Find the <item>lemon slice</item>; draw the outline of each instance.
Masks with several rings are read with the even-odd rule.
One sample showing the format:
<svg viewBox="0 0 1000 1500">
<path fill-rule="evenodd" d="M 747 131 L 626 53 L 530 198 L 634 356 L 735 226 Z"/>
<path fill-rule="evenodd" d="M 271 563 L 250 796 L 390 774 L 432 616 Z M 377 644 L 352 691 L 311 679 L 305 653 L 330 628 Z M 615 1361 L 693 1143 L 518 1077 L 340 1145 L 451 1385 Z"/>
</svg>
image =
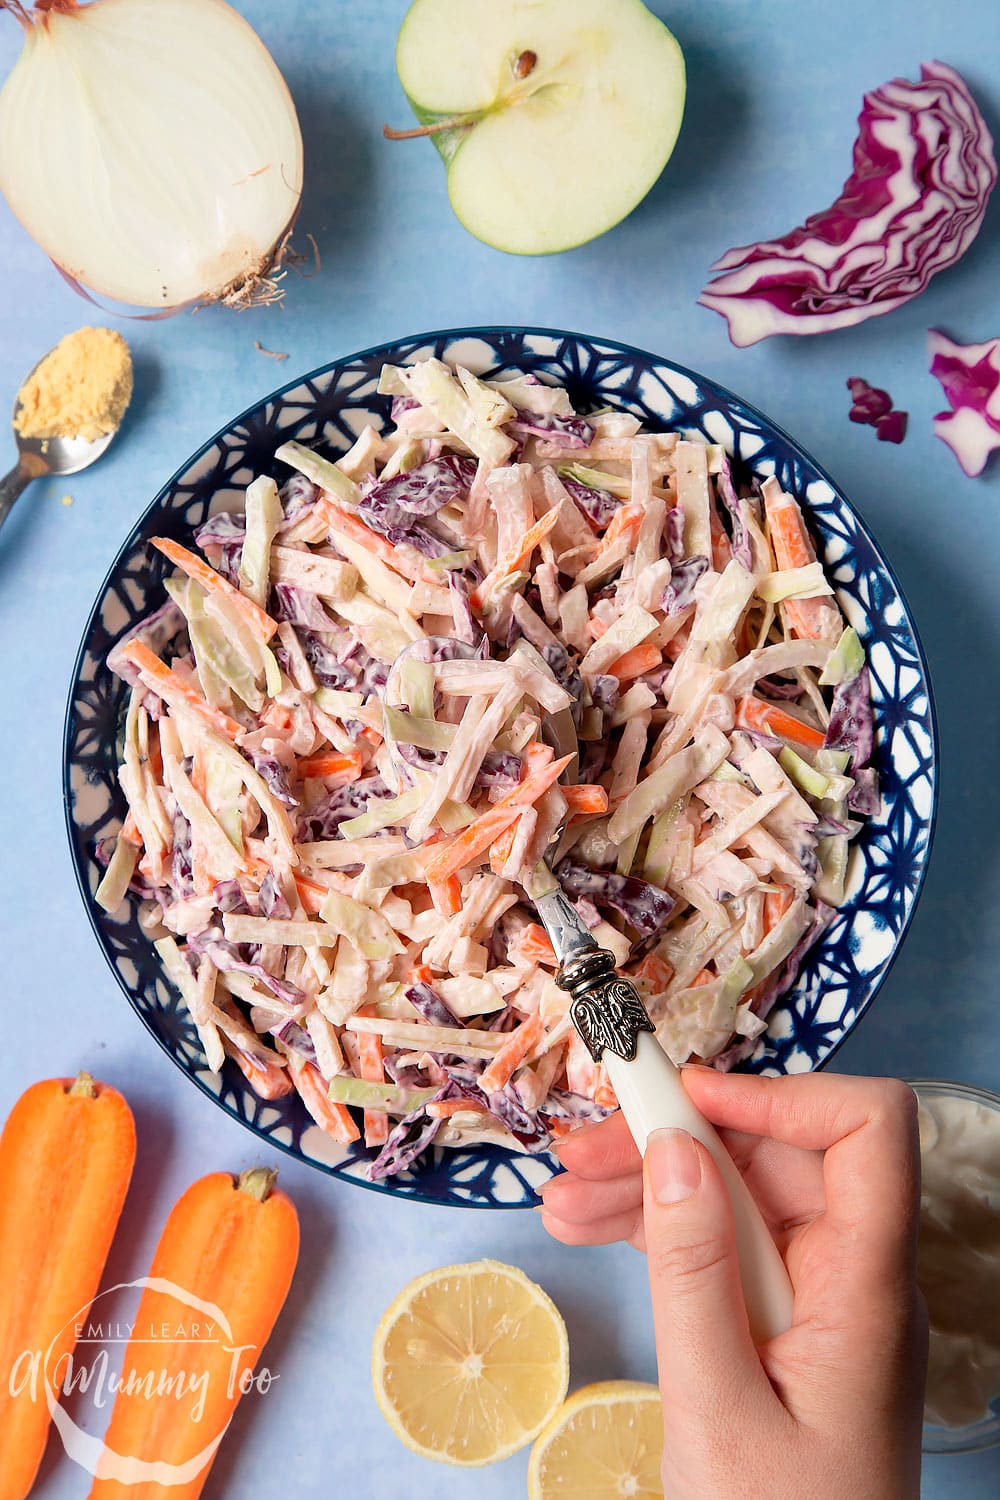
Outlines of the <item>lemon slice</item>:
<svg viewBox="0 0 1000 1500">
<path fill-rule="evenodd" d="M 660 1394 L 656 1386 L 630 1381 L 608 1381 L 583 1387 L 563 1404 L 533 1445 L 528 1472 L 528 1500 L 651 1500 L 662 1500 L 661 1468 L 663 1424 Z"/>
<path fill-rule="evenodd" d="M 436 1269 L 410 1282 L 385 1312 L 375 1333 L 371 1374 L 376 1400 L 393 1431 L 414 1453 L 460 1466 L 481 1466 L 506 1458 L 533 1440 L 561 1405 L 568 1386 L 568 1339 L 563 1319 L 548 1295 L 519 1269 L 490 1260 Z"/>
</svg>

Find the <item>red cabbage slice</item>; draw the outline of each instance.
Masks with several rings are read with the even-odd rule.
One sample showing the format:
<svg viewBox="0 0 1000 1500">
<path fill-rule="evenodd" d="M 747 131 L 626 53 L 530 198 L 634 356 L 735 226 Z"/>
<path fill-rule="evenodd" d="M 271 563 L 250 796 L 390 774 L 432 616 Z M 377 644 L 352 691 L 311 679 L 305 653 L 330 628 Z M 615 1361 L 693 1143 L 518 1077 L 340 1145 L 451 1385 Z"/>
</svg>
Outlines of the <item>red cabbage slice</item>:
<svg viewBox="0 0 1000 1500">
<path fill-rule="evenodd" d="M 425 1021 L 435 1026 L 460 1027 L 462 1023 L 451 1010 L 442 996 L 429 985 L 421 981 L 407 987 L 404 992 L 405 997 Z"/>
<path fill-rule="evenodd" d="M 560 475 L 561 481 L 567 492 L 589 522 L 598 530 L 605 529 L 622 502 L 615 496 L 604 490 L 587 485 L 566 475 Z"/>
<path fill-rule="evenodd" d="M 868 766 L 874 747 L 874 728 L 870 695 L 869 671 L 865 666 L 853 680 L 839 684 L 835 690 L 824 744 L 825 748 L 852 752 L 852 767 L 859 769 Z"/>
<path fill-rule="evenodd" d="M 881 798 L 877 771 L 872 767 L 853 769 L 854 786 L 848 795 L 848 808 L 852 811 L 864 816 L 877 816 L 881 807 Z"/>
<path fill-rule="evenodd" d="M 407 472 L 367 487 L 362 508 L 367 517 L 372 514 L 386 515 L 396 509 L 424 518 L 434 515 L 447 503 L 465 498 L 475 478 L 478 465 L 475 459 L 450 454 L 427 461 Z"/>
<path fill-rule="evenodd" d="M 754 572 L 754 555 L 752 541 L 744 520 L 747 502 L 739 497 L 733 482 L 730 458 L 723 451 L 719 473 L 716 481 L 717 493 L 729 514 L 731 521 L 731 536 L 733 557 L 748 571 Z M 680 536 L 678 540 L 678 550 L 682 544 L 684 513 L 680 507 L 674 507 L 671 512 L 674 528 L 680 527 Z"/>
<path fill-rule="evenodd" d="M 731 341 L 741 348 L 778 333 L 803 335 L 851 326 L 895 309 L 923 291 L 934 274 L 957 261 L 978 234 L 997 175 L 991 134 L 961 75 L 940 62 L 923 63 L 919 83 L 896 78 L 864 97 L 853 159 L 853 171 L 836 203 L 781 238 L 729 250 L 711 268 L 720 273 L 704 290 L 699 302 L 727 317 Z"/>
<path fill-rule="evenodd" d="M 594 428 L 579 416 L 561 417 L 551 413 L 540 413 L 517 409 L 517 416 L 504 425 L 511 431 L 527 436 L 558 440 L 560 447 L 568 449 L 589 449 L 594 437 Z"/>
<path fill-rule="evenodd" d="M 933 424 L 934 433 L 952 449 L 965 473 L 971 477 L 981 475 L 992 452 L 1000 447 L 1000 337 L 981 344 L 960 345 L 954 342 L 938 330 L 932 330 L 929 336 L 930 372 L 940 381 L 951 409 L 936 415 Z"/>
<path fill-rule="evenodd" d="M 422 1107 L 403 1118 L 390 1133 L 379 1155 L 368 1169 L 368 1179 L 373 1182 L 381 1181 L 410 1167 L 432 1142 L 442 1124 L 442 1120 L 426 1116 L 425 1108 Z"/>
<path fill-rule="evenodd" d="M 673 565 L 670 583 L 664 592 L 661 607 L 668 616 L 676 615 L 694 603 L 694 590 L 697 583 L 708 570 L 709 562 L 706 557 L 700 555 L 687 558 Z"/>
<path fill-rule="evenodd" d="M 641 936 L 651 936 L 662 930 L 676 905 L 674 898 L 660 888 L 635 876 L 623 876 L 613 872 L 592 869 L 566 857 L 555 869 L 554 874 L 567 895 L 574 898 L 589 897 L 599 906 L 603 904 L 617 911 Z"/>
</svg>

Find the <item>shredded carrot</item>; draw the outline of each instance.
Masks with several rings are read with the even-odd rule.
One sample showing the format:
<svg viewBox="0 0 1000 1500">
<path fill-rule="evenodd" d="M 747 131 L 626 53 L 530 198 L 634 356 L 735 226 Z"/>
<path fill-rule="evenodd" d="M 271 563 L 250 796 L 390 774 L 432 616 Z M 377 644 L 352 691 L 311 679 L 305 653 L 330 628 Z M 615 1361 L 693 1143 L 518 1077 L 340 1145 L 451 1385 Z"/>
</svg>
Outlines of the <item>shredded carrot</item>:
<svg viewBox="0 0 1000 1500">
<path fill-rule="evenodd" d="M 426 1106 L 426 1112 L 431 1118 L 446 1119 L 458 1114 L 469 1111 L 481 1113 L 488 1113 L 485 1106 L 478 1101 L 464 1098 L 441 1100 L 430 1103 Z"/>
<path fill-rule="evenodd" d="M 133 814 L 129 811 L 120 830 L 120 838 L 138 848 L 143 848 L 143 841 Z"/>
<path fill-rule="evenodd" d="M 332 1101 L 328 1098 L 327 1087 L 318 1069 L 310 1062 L 292 1068 L 292 1081 L 313 1120 L 325 1131 L 347 1145 L 360 1138 L 360 1131 L 347 1106 Z"/>
<path fill-rule="evenodd" d="M 330 889 L 295 872 L 294 877 L 296 889 L 303 907 L 309 914 L 318 915 L 326 898 L 330 894 Z"/>
<path fill-rule="evenodd" d="M 360 1077 L 367 1081 L 380 1083 L 384 1081 L 384 1057 L 381 1036 L 371 1033 L 358 1033 L 357 1038 Z M 383 1111 L 365 1109 L 363 1114 L 364 1128 L 364 1139 L 367 1146 L 383 1144 L 388 1136 L 388 1118 Z M 373 1016 L 375 1012 L 373 1005 L 365 1005 L 357 1013 L 362 1016 Z"/>
<path fill-rule="evenodd" d="M 591 636 L 594 641 L 600 639 L 607 631 L 611 627 L 599 616 L 595 615 L 591 615 L 588 623 Z"/>
<path fill-rule="evenodd" d="M 433 846 L 425 863 L 425 872 L 433 891 L 433 883 L 443 881 L 479 857 L 517 818 L 524 808 L 536 802 L 556 781 L 573 757 L 567 756 L 529 773 L 528 777 L 452 839 Z"/>
<path fill-rule="evenodd" d="M 782 886 L 778 891 L 766 893 L 764 903 L 764 932 L 769 934 L 791 907 L 795 898 L 795 893 L 790 887 Z"/>
<path fill-rule="evenodd" d="M 293 1086 L 288 1070 L 277 1065 L 247 1056 L 233 1048 L 233 1058 L 258 1097 L 267 1100 L 277 1099 L 291 1093 Z"/>
<path fill-rule="evenodd" d="M 690 988 L 703 987 L 713 983 L 716 977 L 709 969 L 703 968 L 694 978 L 691 982 Z"/>
<path fill-rule="evenodd" d="M 321 778 L 333 781 L 335 785 L 345 785 L 358 780 L 362 773 L 363 759 L 359 750 L 344 753 L 332 752 L 321 753 L 300 758 L 296 764 L 297 775 L 301 778 Z"/>
<path fill-rule="evenodd" d="M 400 554 L 396 548 L 357 517 L 339 506 L 326 495 L 322 495 L 317 503 L 317 508 L 334 531 L 339 531 L 350 540 L 354 541 L 397 573 L 413 582 L 424 582 L 429 577 L 418 557 L 411 558 Z"/>
<path fill-rule="evenodd" d="M 555 507 L 543 515 L 524 535 L 520 542 L 497 561 L 496 565 L 470 595 L 470 600 L 474 608 L 481 609 L 483 602 L 503 579 L 522 568 L 529 559 L 535 548 L 553 528 L 559 518 L 559 508 Z"/>
<path fill-rule="evenodd" d="M 541 1017 L 537 1014 L 530 1017 L 513 1031 L 479 1078 L 479 1087 L 487 1094 L 497 1092 L 505 1087 L 516 1070 L 543 1038 L 544 1028 Z"/>
<path fill-rule="evenodd" d="M 660 649 L 651 642 L 644 642 L 625 652 L 607 668 L 608 673 L 614 676 L 621 682 L 631 680 L 655 669 L 662 664 L 662 654 Z"/>
<path fill-rule="evenodd" d="M 693 621 L 686 621 L 683 627 L 663 648 L 666 658 L 676 663 L 689 643 Z"/>
<path fill-rule="evenodd" d="M 551 966 L 557 964 L 557 959 L 548 936 L 540 924 L 530 923 L 520 932 L 514 945 L 517 953 L 526 960 Z"/>
<path fill-rule="evenodd" d="M 673 976 L 673 968 L 655 953 L 648 953 L 632 971 L 633 977 L 647 983 L 655 995 L 665 991 Z"/>
<path fill-rule="evenodd" d="M 737 707 L 737 724 L 743 728 L 748 728 L 792 741 L 810 750 L 820 750 L 826 741 L 823 732 L 806 724 L 776 705 L 749 695 L 739 699 Z"/>
<path fill-rule="evenodd" d="M 491 870 L 495 874 L 500 875 L 507 861 L 510 857 L 520 823 L 520 816 L 489 847 L 489 861 Z"/>
<path fill-rule="evenodd" d="M 435 909 L 444 916 L 456 915 L 462 908 L 461 885 L 456 872 L 440 878 L 427 874 L 427 883 Z"/>
<path fill-rule="evenodd" d="M 798 505 L 792 497 L 783 494 L 779 497 L 765 496 L 765 503 L 769 534 L 779 569 L 789 570 L 807 566 L 816 560 L 816 553 Z M 793 598 L 783 601 L 782 607 L 795 634 L 809 639 L 823 639 L 831 633 L 831 616 L 840 617 L 836 607 L 828 598 Z"/>
<path fill-rule="evenodd" d="M 276 622 L 265 611 L 235 588 L 220 574 L 201 559 L 173 540 L 162 537 L 153 537 L 150 542 L 189 577 L 207 591 L 225 596 L 257 636 L 265 643 L 273 636 L 278 627 Z"/>
<path fill-rule="evenodd" d="M 618 1102 L 617 1097 L 608 1077 L 605 1067 L 601 1065 L 598 1069 L 598 1078 L 594 1096 L 595 1103 L 602 1108 L 613 1110 L 618 1108 Z"/>
<path fill-rule="evenodd" d="M 211 728 L 234 741 L 245 732 L 242 726 L 220 710 L 211 707 L 200 693 L 158 658 L 142 641 L 134 640 L 122 647 L 122 655 L 137 668 L 145 685 L 171 707 L 178 704 L 194 713 Z"/>
<path fill-rule="evenodd" d="M 720 572 L 724 571 L 732 557 L 732 545 L 718 514 L 716 506 L 713 502 L 710 506 L 710 528 L 712 548 L 712 565 L 715 571 Z"/>
<path fill-rule="evenodd" d="M 200 742 L 195 746 L 192 760 L 191 783 L 200 798 L 205 801 L 207 792 L 207 775 L 206 758 L 204 746 Z"/>
</svg>

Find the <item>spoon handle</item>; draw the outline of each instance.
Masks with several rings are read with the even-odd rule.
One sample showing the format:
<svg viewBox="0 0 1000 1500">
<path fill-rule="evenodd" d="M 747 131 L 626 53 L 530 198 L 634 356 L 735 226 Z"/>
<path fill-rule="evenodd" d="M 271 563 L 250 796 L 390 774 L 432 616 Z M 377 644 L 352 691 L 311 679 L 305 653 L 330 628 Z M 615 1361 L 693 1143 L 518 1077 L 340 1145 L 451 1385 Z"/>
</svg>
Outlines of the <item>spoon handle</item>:
<svg viewBox="0 0 1000 1500">
<path fill-rule="evenodd" d="M 0 526 L 1 528 L 14 504 L 34 476 L 23 466 L 19 463 L 0 480 Z"/>
</svg>

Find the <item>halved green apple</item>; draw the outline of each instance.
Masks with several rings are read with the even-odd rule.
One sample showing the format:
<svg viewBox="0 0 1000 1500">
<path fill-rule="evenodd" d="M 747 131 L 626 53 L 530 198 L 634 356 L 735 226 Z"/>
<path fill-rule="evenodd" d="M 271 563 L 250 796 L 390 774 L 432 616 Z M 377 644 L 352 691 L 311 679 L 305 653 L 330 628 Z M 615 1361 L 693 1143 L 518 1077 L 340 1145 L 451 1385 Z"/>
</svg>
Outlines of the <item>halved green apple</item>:
<svg viewBox="0 0 1000 1500">
<path fill-rule="evenodd" d="M 500 250 L 528 255 L 561 251 L 589 241 L 622 220 L 650 190 L 672 153 L 683 114 L 685 86 L 684 56 L 670 31 L 638 0 L 414 0 L 400 30 L 396 59 L 400 80 L 423 129 L 434 140 L 447 167 L 450 199 L 458 218 L 473 235 Z"/>
</svg>

